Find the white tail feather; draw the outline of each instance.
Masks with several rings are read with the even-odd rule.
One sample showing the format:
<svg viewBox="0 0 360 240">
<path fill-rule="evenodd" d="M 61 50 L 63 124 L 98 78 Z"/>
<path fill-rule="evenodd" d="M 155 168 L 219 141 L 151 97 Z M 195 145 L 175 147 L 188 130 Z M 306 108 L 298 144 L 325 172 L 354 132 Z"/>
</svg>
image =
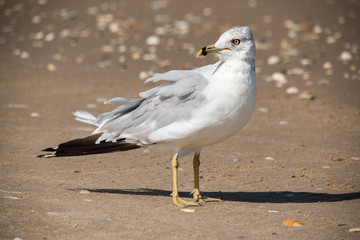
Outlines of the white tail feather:
<svg viewBox="0 0 360 240">
<path fill-rule="evenodd" d="M 97 118 L 88 112 L 82 110 L 78 110 L 73 114 L 76 118 L 76 120 L 86 123 L 98 126 L 97 122 Z"/>
</svg>

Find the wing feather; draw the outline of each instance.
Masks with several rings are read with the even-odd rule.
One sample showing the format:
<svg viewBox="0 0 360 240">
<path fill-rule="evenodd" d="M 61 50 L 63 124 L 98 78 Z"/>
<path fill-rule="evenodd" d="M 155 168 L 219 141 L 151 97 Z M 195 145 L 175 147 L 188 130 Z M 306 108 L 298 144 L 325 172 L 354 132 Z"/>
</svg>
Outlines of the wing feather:
<svg viewBox="0 0 360 240">
<path fill-rule="evenodd" d="M 168 81 L 168 82 L 146 91 L 139 94 L 142 99 L 136 99 L 114 98 L 105 103 L 122 102 L 126 102 L 110 112 L 99 115 L 94 122 L 92 118 L 92 124 L 99 126 L 92 134 L 103 133 L 97 141 L 113 141 L 124 138 L 136 143 L 147 144 L 154 143 L 149 140 L 150 132 L 157 131 L 162 128 L 177 121 L 187 121 L 198 107 L 202 105 L 205 98 L 203 91 L 208 83 L 207 79 L 204 75 L 204 71 L 190 70 L 178 71 L 171 71 L 161 74 L 156 74 L 146 82 L 156 82 L 162 80 Z M 78 116 L 77 120 L 84 121 Z M 210 70 L 209 67 L 204 70 Z"/>
</svg>

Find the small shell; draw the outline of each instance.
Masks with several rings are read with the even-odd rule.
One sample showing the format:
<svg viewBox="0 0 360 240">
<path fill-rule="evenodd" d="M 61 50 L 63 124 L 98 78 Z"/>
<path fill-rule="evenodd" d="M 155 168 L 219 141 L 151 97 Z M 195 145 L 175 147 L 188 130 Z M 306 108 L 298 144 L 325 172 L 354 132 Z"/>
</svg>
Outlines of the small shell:
<svg viewBox="0 0 360 240">
<path fill-rule="evenodd" d="M 181 211 L 185 212 L 189 212 L 190 213 L 195 212 L 195 209 L 187 208 L 182 208 Z"/>
<path fill-rule="evenodd" d="M 283 223 L 284 225 L 291 226 L 302 226 L 305 225 L 301 222 L 294 220 L 284 220 Z"/>
</svg>

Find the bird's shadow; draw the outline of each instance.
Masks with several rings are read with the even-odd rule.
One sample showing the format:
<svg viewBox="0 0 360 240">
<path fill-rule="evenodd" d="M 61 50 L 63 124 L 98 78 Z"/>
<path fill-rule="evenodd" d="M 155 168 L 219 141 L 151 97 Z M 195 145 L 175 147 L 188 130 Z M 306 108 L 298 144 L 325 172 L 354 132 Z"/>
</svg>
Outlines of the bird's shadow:
<svg viewBox="0 0 360 240">
<path fill-rule="evenodd" d="M 220 198 L 226 201 L 244 202 L 259 203 L 304 203 L 327 202 L 332 202 L 339 201 L 360 199 L 360 192 L 355 192 L 335 194 L 326 193 L 308 192 L 280 191 L 270 191 L 268 192 L 200 192 L 204 195 L 209 197 Z M 89 189 L 80 188 L 76 189 L 69 189 L 74 191 L 85 190 L 96 193 L 124 194 L 135 195 L 165 196 L 170 196 L 171 191 L 154 189 L 145 188 L 131 189 Z M 190 198 L 189 192 L 179 192 L 179 196 L 189 196 Z"/>
</svg>

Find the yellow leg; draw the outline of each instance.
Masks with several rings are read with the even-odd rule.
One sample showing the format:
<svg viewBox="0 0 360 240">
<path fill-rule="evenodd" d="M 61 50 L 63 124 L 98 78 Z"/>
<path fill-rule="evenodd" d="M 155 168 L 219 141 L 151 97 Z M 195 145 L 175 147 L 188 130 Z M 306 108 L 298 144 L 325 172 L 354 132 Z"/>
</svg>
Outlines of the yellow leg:
<svg viewBox="0 0 360 240">
<path fill-rule="evenodd" d="M 173 156 L 172 160 L 173 178 L 173 191 L 171 195 L 173 200 L 174 204 L 181 207 L 196 206 L 198 206 L 198 203 L 185 201 L 180 198 L 178 194 L 178 187 L 177 189 L 178 183 L 178 169 L 179 165 L 178 160 L 178 155 L 177 153 Z"/>
<path fill-rule="evenodd" d="M 194 189 L 191 194 L 193 194 L 193 198 L 198 202 L 199 201 L 212 202 L 219 201 L 223 201 L 220 199 L 207 197 L 200 194 L 199 185 L 199 175 L 200 157 L 200 153 L 195 153 L 193 160 L 194 178 Z"/>
</svg>

